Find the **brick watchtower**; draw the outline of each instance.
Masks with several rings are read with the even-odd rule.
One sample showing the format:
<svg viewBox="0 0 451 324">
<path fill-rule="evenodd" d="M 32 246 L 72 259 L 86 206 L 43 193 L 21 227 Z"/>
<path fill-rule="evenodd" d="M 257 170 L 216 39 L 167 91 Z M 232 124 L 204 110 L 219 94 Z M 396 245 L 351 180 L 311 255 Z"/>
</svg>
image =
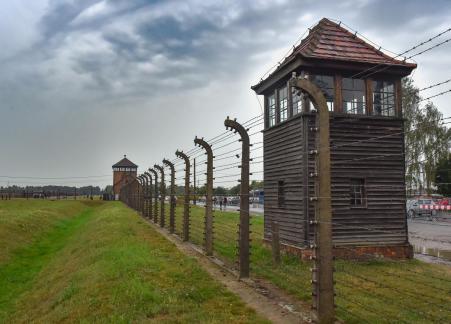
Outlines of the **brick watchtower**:
<svg viewBox="0 0 451 324">
<path fill-rule="evenodd" d="M 130 178 L 135 179 L 137 176 L 137 170 L 138 166 L 126 158 L 126 155 L 124 155 L 124 158 L 112 166 L 113 170 L 113 192 L 115 197 L 115 201 L 119 199 L 119 194 L 122 186 L 130 181 Z"/>
</svg>

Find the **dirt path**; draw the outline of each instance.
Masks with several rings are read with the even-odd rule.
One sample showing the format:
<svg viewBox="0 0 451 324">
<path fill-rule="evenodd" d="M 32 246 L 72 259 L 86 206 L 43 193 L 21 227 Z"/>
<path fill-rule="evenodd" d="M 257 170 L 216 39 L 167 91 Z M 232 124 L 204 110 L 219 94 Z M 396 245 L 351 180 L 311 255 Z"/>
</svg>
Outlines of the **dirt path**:
<svg viewBox="0 0 451 324">
<path fill-rule="evenodd" d="M 205 256 L 200 248 L 190 243 L 182 242 L 179 237 L 168 233 L 165 229 L 162 229 L 149 220 L 145 219 L 153 228 L 169 240 L 174 243 L 179 250 L 185 254 L 190 256 L 196 258 L 199 263 L 212 277 L 220 282 L 231 291 L 240 297 L 245 303 L 256 311 L 260 315 L 268 319 L 274 323 L 307 323 L 311 322 L 310 314 L 305 305 L 287 295 L 282 291 L 273 285 L 265 281 L 245 280 L 237 280 L 237 275 L 222 265 L 221 261 L 215 258 Z"/>
</svg>

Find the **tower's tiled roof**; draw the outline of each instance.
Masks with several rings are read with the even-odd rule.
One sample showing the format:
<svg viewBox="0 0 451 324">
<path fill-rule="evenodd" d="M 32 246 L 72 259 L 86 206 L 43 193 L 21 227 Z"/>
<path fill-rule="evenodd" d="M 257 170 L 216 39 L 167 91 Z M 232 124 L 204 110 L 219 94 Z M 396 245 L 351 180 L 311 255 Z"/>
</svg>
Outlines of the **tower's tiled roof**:
<svg viewBox="0 0 451 324">
<path fill-rule="evenodd" d="M 345 28 L 338 24 L 324 17 L 317 25 L 310 30 L 309 34 L 298 46 L 294 48 L 291 54 L 287 57 L 283 61 L 272 74 L 274 74 L 299 56 L 306 59 L 315 59 L 331 61 L 342 61 L 360 63 L 380 64 L 386 66 L 399 66 L 412 69 L 416 68 L 416 64 L 404 61 L 405 60 L 396 59 L 384 53 Z M 265 81 L 263 79 L 259 84 Z"/>
<path fill-rule="evenodd" d="M 112 166 L 113 168 L 120 167 L 137 168 L 138 166 L 132 162 L 128 159 L 127 160 L 126 155 L 124 155 L 124 158 Z"/>
</svg>

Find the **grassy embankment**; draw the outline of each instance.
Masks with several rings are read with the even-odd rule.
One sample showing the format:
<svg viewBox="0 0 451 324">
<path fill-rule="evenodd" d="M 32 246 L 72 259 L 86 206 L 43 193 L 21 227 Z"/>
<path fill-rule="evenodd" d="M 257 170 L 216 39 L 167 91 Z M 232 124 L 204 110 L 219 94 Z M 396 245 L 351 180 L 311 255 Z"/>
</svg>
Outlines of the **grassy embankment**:
<svg viewBox="0 0 451 324">
<path fill-rule="evenodd" d="M 118 202 L 104 203 L 100 201 L 71 202 L 67 201 L 13 201 L 0 202 L 0 226 L 2 254 L 0 261 L 0 322 L 39 322 L 43 323 L 58 322 L 88 322 L 121 323 L 154 321 L 177 322 L 265 322 L 236 297 L 207 275 L 194 260 L 183 255 L 170 243 L 156 232 L 135 213 Z"/>
<path fill-rule="evenodd" d="M 446 323 L 451 323 L 451 268 L 443 265 L 433 265 L 414 260 L 398 262 L 379 260 L 368 262 L 337 261 L 335 265 L 336 269 L 337 316 L 346 322 L 355 323 L 367 322 L 374 323 L 404 322 L 427 323 L 433 322 Z M 301 300 L 310 302 L 311 298 L 310 273 L 311 263 L 300 261 L 298 258 L 284 255 L 281 266 L 276 267 L 272 264 L 271 251 L 262 245 L 263 227 L 263 216 L 253 216 L 251 223 L 252 234 L 251 267 L 253 276 L 267 279 Z M 215 211 L 215 242 L 214 247 L 216 255 L 232 265 L 236 259 L 236 247 L 238 216 L 237 212 L 225 212 Z M 191 206 L 191 241 L 197 244 L 202 244 L 204 208 Z M 176 232 L 179 233 L 181 229 L 182 207 L 178 207 L 176 215 Z"/>
</svg>

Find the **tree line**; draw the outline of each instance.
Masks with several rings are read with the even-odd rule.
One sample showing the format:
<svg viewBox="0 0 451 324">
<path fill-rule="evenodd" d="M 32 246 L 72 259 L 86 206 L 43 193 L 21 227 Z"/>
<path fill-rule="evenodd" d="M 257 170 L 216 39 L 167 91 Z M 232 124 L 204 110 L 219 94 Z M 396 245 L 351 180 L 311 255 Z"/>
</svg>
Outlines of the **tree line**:
<svg viewBox="0 0 451 324">
<path fill-rule="evenodd" d="M 448 184 L 451 180 L 449 167 L 451 131 L 447 126 L 448 121 L 434 104 L 429 100 L 425 105 L 421 105 L 421 100 L 420 91 L 411 78 L 405 78 L 402 83 L 403 91 L 402 103 L 403 107 L 405 144 L 406 182 L 408 194 L 412 195 L 425 193 L 430 194 L 436 191 L 442 194 L 447 195 L 451 194 L 449 185 Z"/>
</svg>

